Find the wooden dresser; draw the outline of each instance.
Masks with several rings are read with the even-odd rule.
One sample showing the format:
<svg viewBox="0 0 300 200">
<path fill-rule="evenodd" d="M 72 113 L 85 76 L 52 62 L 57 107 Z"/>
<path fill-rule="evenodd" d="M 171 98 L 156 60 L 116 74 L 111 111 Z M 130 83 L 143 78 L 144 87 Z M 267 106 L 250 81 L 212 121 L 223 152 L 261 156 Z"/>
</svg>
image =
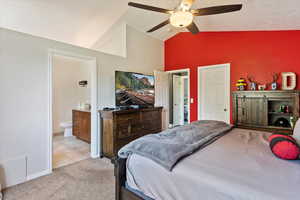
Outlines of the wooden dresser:
<svg viewBox="0 0 300 200">
<path fill-rule="evenodd" d="M 293 129 L 293 124 L 298 120 L 299 116 L 299 91 L 283 91 L 279 90 L 277 91 L 239 91 L 233 92 L 233 119 L 236 126 L 241 128 L 245 128 L 256 129 L 275 132 L 279 132 L 292 133 Z M 278 123 L 283 121 L 287 123 Z"/>
<path fill-rule="evenodd" d="M 162 128 L 162 107 L 154 107 L 156 108 L 137 109 L 123 110 L 101 111 L 100 112 L 102 127 L 101 139 L 102 143 L 101 156 L 112 158 L 116 157 L 118 150 L 125 145 L 134 140 L 140 137 L 148 134 L 161 132 Z"/>
<path fill-rule="evenodd" d="M 77 110 L 73 110 L 72 112 L 73 134 L 75 136 L 79 139 L 89 143 L 91 142 L 91 115 L 90 111 Z"/>
</svg>

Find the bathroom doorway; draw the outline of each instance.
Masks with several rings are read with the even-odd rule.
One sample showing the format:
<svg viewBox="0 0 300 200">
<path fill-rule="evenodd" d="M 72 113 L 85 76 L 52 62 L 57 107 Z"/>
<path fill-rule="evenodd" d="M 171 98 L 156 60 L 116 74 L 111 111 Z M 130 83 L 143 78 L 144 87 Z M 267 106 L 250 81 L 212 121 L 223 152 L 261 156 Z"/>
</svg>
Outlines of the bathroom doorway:
<svg viewBox="0 0 300 200">
<path fill-rule="evenodd" d="M 185 70 L 167 71 L 170 73 L 169 82 L 169 102 L 170 107 L 169 112 L 169 123 L 171 127 L 183 125 L 188 124 L 190 121 L 190 88 L 189 84 L 190 80 L 189 74 L 189 70 L 183 69 Z"/>
<path fill-rule="evenodd" d="M 92 157 L 97 157 L 98 142 L 94 138 L 98 138 L 97 117 L 97 98 L 96 91 L 97 84 L 96 77 L 96 59 L 57 51 L 51 51 L 49 55 L 50 89 L 50 128 L 49 163 L 50 170 L 55 169 Z"/>
</svg>

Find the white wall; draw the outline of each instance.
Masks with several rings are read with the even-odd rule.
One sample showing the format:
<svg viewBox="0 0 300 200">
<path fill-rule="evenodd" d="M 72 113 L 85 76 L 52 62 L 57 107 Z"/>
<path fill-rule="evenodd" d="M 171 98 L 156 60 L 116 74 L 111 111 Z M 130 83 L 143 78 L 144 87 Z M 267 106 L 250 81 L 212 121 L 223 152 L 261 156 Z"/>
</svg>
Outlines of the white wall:
<svg viewBox="0 0 300 200">
<path fill-rule="evenodd" d="M 110 54 L 119 56 L 123 57 L 127 57 L 127 42 L 126 38 L 127 32 L 127 27 L 126 23 L 122 20 L 118 20 L 99 40 L 92 46 L 92 49 L 96 50 Z"/>
<path fill-rule="evenodd" d="M 114 70 L 132 71 L 149 74 L 152 74 L 154 69 L 163 70 L 164 59 L 163 50 L 163 42 L 152 38 L 140 32 L 128 27 L 127 38 L 127 58 L 123 58 L 106 54 L 92 50 L 82 48 L 24 34 L 0 28 L 0 89 L 1 93 L 0 104 L 0 143 L 0 168 L 4 166 L 5 178 L 7 185 L 12 185 L 26 180 L 27 178 L 34 177 L 47 172 L 49 159 L 48 150 L 49 139 L 47 135 L 49 123 L 48 116 L 49 97 L 48 88 L 49 88 L 48 53 L 48 49 L 56 49 L 86 56 L 97 57 L 98 73 L 98 104 L 99 108 L 114 105 Z M 16 172 L 20 172 L 20 176 L 25 175 L 16 179 L 8 174 L 9 170 Z"/>
<path fill-rule="evenodd" d="M 115 83 L 114 76 L 115 70 L 138 72 L 146 74 L 153 74 L 154 69 L 160 70 L 164 70 L 164 43 L 161 41 L 153 38 L 127 25 L 127 32 L 126 36 L 127 44 L 127 53 L 126 64 L 115 64 L 109 67 L 100 67 L 100 74 L 104 75 L 102 79 L 100 79 L 100 84 L 103 92 L 105 96 L 100 97 L 100 106 L 108 106 L 115 107 L 115 98 L 114 87 Z"/>
<path fill-rule="evenodd" d="M 72 109 L 77 108 L 80 102 L 85 103 L 90 103 L 91 87 L 90 89 L 91 79 L 91 71 L 89 63 L 81 60 L 69 57 L 55 55 L 52 60 L 53 66 L 53 133 L 59 133 L 64 131 L 60 126 L 60 122 L 65 122 L 72 121 Z M 82 80 L 88 80 L 88 87 L 80 87 L 78 83 Z"/>
</svg>

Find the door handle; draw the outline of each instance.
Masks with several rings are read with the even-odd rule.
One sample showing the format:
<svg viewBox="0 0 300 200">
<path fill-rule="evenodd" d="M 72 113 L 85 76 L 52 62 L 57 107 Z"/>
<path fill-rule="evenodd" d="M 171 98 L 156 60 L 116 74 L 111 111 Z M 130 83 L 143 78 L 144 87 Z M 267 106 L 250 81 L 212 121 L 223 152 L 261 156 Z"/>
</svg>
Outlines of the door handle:
<svg viewBox="0 0 300 200">
<path fill-rule="evenodd" d="M 224 112 L 227 112 L 227 110 L 228 109 L 224 108 Z"/>
</svg>

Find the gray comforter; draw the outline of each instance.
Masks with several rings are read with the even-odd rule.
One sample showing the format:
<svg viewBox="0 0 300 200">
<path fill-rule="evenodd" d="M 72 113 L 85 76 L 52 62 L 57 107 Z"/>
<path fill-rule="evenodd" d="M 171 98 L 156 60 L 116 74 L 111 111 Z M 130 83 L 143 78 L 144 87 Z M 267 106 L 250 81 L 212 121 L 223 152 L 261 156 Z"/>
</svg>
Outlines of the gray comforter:
<svg viewBox="0 0 300 200">
<path fill-rule="evenodd" d="M 188 125 L 178 127 L 164 131 L 158 134 L 153 134 L 147 135 L 136 140 L 128 144 L 119 150 L 118 154 L 120 158 L 126 158 L 130 155 L 134 153 L 148 158 L 167 169 L 167 170 L 171 171 L 178 161 L 184 157 L 191 154 L 197 150 L 206 146 L 225 134 L 232 129 L 232 126 L 220 121 L 212 121 L 205 120 L 194 122 Z"/>
</svg>

